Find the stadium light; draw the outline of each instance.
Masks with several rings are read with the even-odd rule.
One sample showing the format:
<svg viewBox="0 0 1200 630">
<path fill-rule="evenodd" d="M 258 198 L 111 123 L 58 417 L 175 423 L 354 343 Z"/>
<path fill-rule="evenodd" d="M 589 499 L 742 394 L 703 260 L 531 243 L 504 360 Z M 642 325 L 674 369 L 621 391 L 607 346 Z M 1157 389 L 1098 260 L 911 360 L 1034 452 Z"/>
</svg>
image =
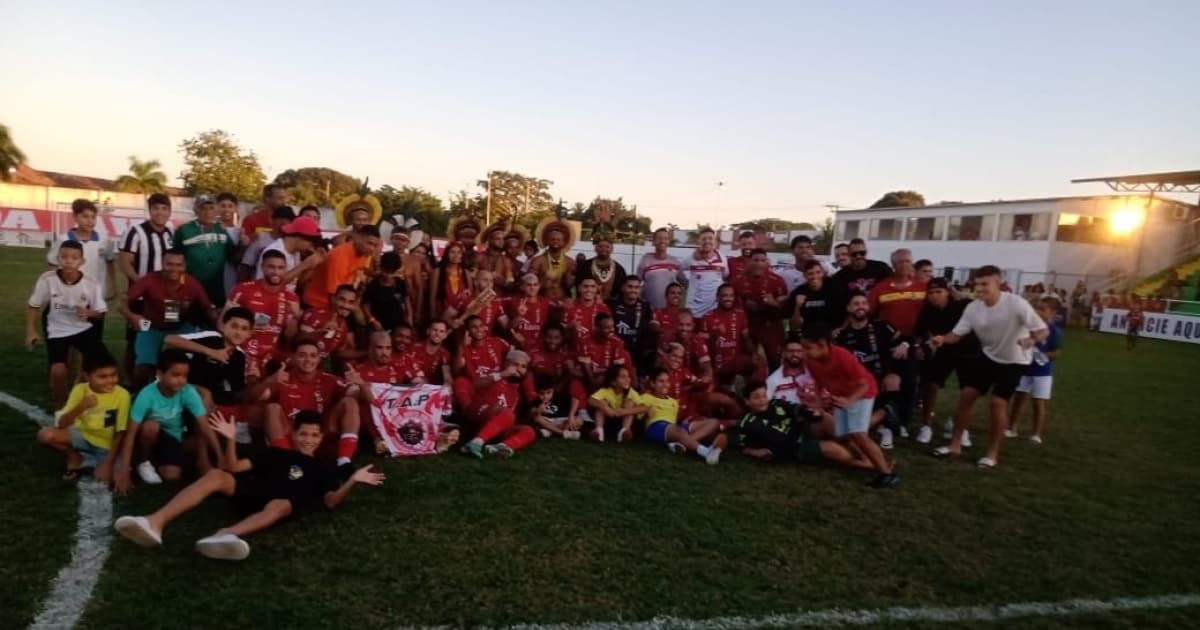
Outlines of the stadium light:
<svg viewBox="0 0 1200 630">
<path fill-rule="evenodd" d="M 1113 215 L 1111 222 L 1111 227 L 1114 233 L 1121 235 L 1129 234 L 1140 226 L 1144 218 L 1143 213 L 1140 209 L 1130 208 L 1122 208 Z"/>
</svg>

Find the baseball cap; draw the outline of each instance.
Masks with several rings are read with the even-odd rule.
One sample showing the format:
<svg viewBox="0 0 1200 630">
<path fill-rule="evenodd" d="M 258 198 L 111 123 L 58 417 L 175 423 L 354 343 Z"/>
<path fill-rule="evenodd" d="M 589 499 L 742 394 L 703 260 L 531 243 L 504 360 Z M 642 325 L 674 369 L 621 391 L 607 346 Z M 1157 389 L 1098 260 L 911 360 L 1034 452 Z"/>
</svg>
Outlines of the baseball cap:
<svg viewBox="0 0 1200 630">
<path fill-rule="evenodd" d="M 193 203 L 193 209 L 199 208 L 201 206 L 215 203 L 215 198 L 206 194 L 202 194 L 195 197 Z"/>
<path fill-rule="evenodd" d="M 949 286 L 947 280 L 942 277 L 935 277 L 930 279 L 927 285 L 926 291 L 938 289 L 948 290 Z"/>
<path fill-rule="evenodd" d="M 282 233 L 286 235 L 298 235 L 313 238 L 319 238 L 321 234 L 318 223 L 311 218 L 306 216 L 302 216 L 296 218 L 281 229 Z"/>
</svg>

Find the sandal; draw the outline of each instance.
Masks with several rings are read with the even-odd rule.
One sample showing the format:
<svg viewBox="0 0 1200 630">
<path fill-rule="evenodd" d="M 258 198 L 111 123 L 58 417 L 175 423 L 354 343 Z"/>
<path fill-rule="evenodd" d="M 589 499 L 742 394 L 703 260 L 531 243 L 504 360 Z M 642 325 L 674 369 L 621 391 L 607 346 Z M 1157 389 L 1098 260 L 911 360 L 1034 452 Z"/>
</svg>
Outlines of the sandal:
<svg viewBox="0 0 1200 630">
<path fill-rule="evenodd" d="M 977 462 L 977 467 L 985 469 L 991 469 L 996 467 L 997 463 L 994 459 L 987 457 L 982 457 Z"/>
<path fill-rule="evenodd" d="M 88 477 L 92 475 L 94 471 L 94 469 L 90 467 L 79 467 L 81 468 L 69 469 L 62 475 L 62 480 L 68 482 L 78 482 L 83 477 Z"/>
<path fill-rule="evenodd" d="M 950 450 L 949 447 L 943 446 L 935 448 L 931 452 L 932 456 L 938 459 L 948 459 L 960 457 L 961 453 L 955 453 Z"/>
</svg>

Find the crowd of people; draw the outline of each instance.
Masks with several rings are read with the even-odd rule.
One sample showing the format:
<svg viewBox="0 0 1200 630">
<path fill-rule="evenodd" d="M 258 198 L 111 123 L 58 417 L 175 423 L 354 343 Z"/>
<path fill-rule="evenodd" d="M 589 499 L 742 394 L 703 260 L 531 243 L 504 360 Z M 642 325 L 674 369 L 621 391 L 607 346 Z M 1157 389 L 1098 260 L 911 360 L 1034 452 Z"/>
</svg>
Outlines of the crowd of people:
<svg viewBox="0 0 1200 630">
<path fill-rule="evenodd" d="M 39 278 L 27 306 L 27 344 L 45 343 L 56 424 L 39 432 L 38 441 L 65 454 L 68 481 L 88 474 L 123 495 L 135 485 L 194 480 L 156 513 L 118 518 L 115 529 L 141 546 L 159 545 L 165 525 L 213 493 L 231 497 L 247 517 L 197 542 L 197 551 L 213 558 L 242 559 L 250 552 L 243 536 L 319 506 L 334 507 L 357 483 L 380 484 L 384 477 L 358 461 L 388 452 L 372 416 L 373 384 L 444 385 L 454 402 L 435 450 L 457 449 L 474 458 L 509 458 L 543 438 L 626 444 L 638 439 L 715 466 L 729 450 L 761 460 L 838 464 L 871 472 L 871 487 L 894 488 L 900 480 L 886 452 L 911 431 L 920 445 L 935 441 L 937 398 L 950 374 L 958 374 L 959 399 L 934 456 L 954 459 L 970 446 L 969 422 L 975 401 L 987 396 L 991 425 L 981 467 L 996 467 L 1004 438 L 1016 435 L 1018 409 L 1031 398 L 1034 420 L 1030 441 L 1041 444 L 1060 334 L 1053 318 L 1059 301 L 1045 296 L 1035 306 L 1002 288 L 1002 271 L 989 265 L 975 270 L 968 298 L 905 248 L 891 253 L 889 262 L 871 259 L 861 238 L 836 246 L 833 266 L 816 257 L 809 237 L 792 240 L 793 261 L 773 266 L 750 232 L 740 235 L 738 256 L 720 252 L 713 230 L 701 230 L 695 250 L 681 259 L 670 254 L 670 232 L 655 231 L 652 250 L 628 271 L 612 255 L 612 239 L 599 225 L 593 232 L 594 257 L 578 260 L 569 253 L 577 237 L 573 224 L 551 216 L 530 235 L 518 227 L 460 216 L 451 223 L 441 257 L 397 222 L 381 233 L 379 207 L 368 194 L 335 210 L 341 233 L 324 239 L 316 207 L 292 210 L 281 187 L 266 186 L 261 206 L 238 222 L 238 199 L 227 193 L 195 200 L 195 220 L 172 230 L 170 198 L 151 194 L 148 217 L 113 247 L 96 230 L 96 207 L 84 199 L 73 205 L 76 226 L 50 251 L 51 269 Z M 119 303 L 127 342 L 120 358 L 107 351 L 101 336 L 117 282 L 115 267 L 129 284 Z M 83 358 L 79 379 L 68 376 L 73 350 Z"/>
</svg>

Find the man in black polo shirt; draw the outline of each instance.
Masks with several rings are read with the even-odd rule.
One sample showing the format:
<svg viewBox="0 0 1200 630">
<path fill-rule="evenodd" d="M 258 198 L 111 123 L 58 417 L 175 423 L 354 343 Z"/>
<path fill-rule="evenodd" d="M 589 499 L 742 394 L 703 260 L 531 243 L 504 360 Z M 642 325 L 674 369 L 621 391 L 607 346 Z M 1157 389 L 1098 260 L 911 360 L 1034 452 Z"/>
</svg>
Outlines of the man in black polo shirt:
<svg viewBox="0 0 1200 630">
<path fill-rule="evenodd" d="M 851 240 L 849 246 L 850 264 L 842 268 L 833 276 L 833 280 L 842 285 L 848 295 L 857 292 L 868 293 L 876 283 L 891 276 L 892 271 L 889 265 L 881 261 L 867 259 L 867 246 L 861 238 Z"/>
<path fill-rule="evenodd" d="M 612 314 L 616 334 L 625 344 L 626 349 L 634 360 L 636 368 L 640 374 L 648 374 L 656 358 L 657 348 L 651 323 L 653 318 L 652 312 L 648 303 L 640 299 L 643 281 L 637 276 L 627 276 L 621 285 L 619 297 L 609 300 L 607 305 Z"/>
</svg>

